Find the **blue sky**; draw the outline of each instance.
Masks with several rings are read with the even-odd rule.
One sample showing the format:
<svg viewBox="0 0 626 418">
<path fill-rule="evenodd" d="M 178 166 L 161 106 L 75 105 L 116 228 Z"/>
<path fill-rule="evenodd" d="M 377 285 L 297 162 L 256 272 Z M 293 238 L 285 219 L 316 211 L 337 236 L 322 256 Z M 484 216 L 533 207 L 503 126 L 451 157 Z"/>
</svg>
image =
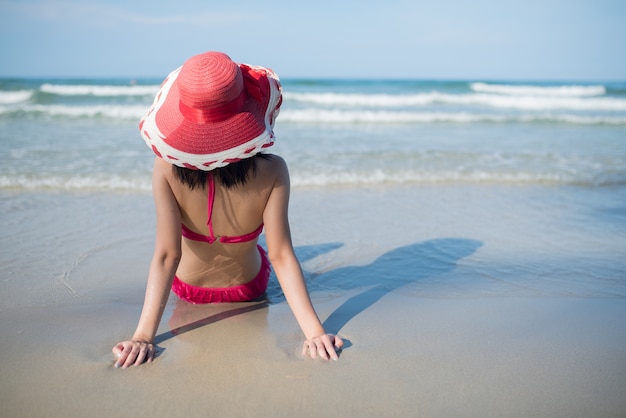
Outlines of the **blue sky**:
<svg viewBox="0 0 626 418">
<path fill-rule="evenodd" d="M 180 0 L 163 2 L 147 0 L 0 0 L 0 76 L 59 77 L 162 77 L 193 55 L 209 50 L 225 51 L 236 61 L 272 67 L 282 78 L 410 78 L 516 80 L 626 80 L 626 1 L 622 0 L 496 0 L 450 1 L 446 0 L 312 1 L 283 0 L 243 1 Z"/>
</svg>

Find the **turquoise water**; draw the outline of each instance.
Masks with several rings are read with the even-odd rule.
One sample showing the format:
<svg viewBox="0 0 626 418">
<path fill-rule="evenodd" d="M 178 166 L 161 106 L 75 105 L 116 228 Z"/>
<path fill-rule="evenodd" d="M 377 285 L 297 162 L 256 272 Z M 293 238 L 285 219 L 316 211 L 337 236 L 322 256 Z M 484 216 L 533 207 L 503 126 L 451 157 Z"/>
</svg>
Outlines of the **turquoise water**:
<svg viewBox="0 0 626 418">
<path fill-rule="evenodd" d="M 277 142 L 274 151 L 288 158 L 294 187 L 350 187 L 410 184 L 445 184 L 578 185 L 586 187 L 602 187 L 626 184 L 626 83 L 518 82 L 398 80 L 283 80 L 284 104 L 276 126 Z M 137 124 L 158 89 L 160 80 L 116 80 L 98 79 L 65 80 L 0 79 L 0 146 L 4 157 L 0 162 L 0 190 L 80 190 L 144 192 L 150 189 L 149 177 L 152 155 L 138 135 Z"/>
</svg>

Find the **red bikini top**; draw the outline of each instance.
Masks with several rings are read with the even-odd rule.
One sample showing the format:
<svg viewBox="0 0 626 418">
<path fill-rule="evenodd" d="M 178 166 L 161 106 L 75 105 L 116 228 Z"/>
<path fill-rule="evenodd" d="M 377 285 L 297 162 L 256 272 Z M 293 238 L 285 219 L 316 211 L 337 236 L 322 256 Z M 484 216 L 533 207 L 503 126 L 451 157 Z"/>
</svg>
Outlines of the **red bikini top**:
<svg viewBox="0 0 626 418">
<path fill-rule="evenodd" d="M 215 237 L 212 225 L 212 213 L 215 194 L 215 185 L 213 176 L 209 175 L 208 178 L 209 185 L 208 190 L 208 219 L 207 224 L 209 231 L 209 235 L 202 235 L 191 230 L 183 224 L 181 224 L 181 228 L 182 236 L 188 239 L 196 241 L 206 242 L 211 244 L 217 241 L 224 243 L 242 243 L 251 241 L 257 238 L 261 233 L 263 229 L 263 223 L 255 230 L 253 232 L 239 236 L 223 236 Z"/>
</svg>

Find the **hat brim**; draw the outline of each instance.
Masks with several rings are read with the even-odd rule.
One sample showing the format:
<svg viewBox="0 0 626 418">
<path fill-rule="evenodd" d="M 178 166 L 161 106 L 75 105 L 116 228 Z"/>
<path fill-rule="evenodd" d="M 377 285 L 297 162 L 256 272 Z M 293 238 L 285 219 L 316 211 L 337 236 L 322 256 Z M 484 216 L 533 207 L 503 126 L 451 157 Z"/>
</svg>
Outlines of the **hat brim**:
<svg viewBox="0 0 626 418">
<path fill-rule="evenodd" d="M 162 84 L 153 104 L 140 124 L 141 134 L 147 144 L 160 157 L 173 164 L 183 167 L 208 171 L 251 156 L 272 145 L 274 141 L 273 125 L 281 104 L 282 99 L 278 77 L 270 69 L 240 64 L 240 68 L 245 74 L 245 98 L 241 110 L 221 120 L 202 123 L 186 119 L 180 108 L 180 95 L 177 80 L 181 67 L 173 71 Z"/>
</svg>

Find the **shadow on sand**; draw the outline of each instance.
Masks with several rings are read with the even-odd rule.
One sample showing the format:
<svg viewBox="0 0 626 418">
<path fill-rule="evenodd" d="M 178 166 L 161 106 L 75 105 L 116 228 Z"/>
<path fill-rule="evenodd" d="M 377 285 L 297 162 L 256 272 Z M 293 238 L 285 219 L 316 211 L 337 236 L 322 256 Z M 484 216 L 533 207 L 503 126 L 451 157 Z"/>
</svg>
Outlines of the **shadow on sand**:
<svg viewBox="0 0 626 418">
<path fill-rule="evenodd" d="M 431 240 L 400 247 L 384 254 L 368 265 L 355 267 L 345 267 L 331 271 L 319 276 L 314 279 L 318 286 L 329 288 L 335 287 L 339 289 L 361 288 L 371 286 L 371 288 L 348 299 L 333 312 L 326 320 L 323 325 L 327 332 L 336 334 L 352 319 L 375 303 L 388 293 L 409 284 L 427 280 L 431 278 L 455 269 L 458 261 L 473 254 L 482 246 L 481 242 L 469 239 L 446 238 Z"/>
<path fill-rule="evenodd" d="M 330 333 L 337 334 L 349 321 L 374 304 L 388 293 L 404 286 L 431 278 L 455 269 L 459 260 L 471 255 L 481 247 L 482 243 L 475 240 L 456 238 L 445 238 L 426 241 L 397 248 L 384 254 L 368 265 L 339 268 L 319 275 L 307 275 L 307 286 L 311 292 L 323 290 L 327 291 L 371 288 L 350 298 L 337 308 L 324 322 L 324 328 Z M 224 319 L 265 308 L 271 304 L 281 302 L 284 298 L 273 273 L 268 291 L 268 299 L 229 309 L 170 330 L 155 337 L 157 344 L 181 334 Z M 342 246 L 338 243 L 296 247 L 296 253 L 300 261 L 304 262 L 323 254 L 328 253 Z"/>
</svg>

